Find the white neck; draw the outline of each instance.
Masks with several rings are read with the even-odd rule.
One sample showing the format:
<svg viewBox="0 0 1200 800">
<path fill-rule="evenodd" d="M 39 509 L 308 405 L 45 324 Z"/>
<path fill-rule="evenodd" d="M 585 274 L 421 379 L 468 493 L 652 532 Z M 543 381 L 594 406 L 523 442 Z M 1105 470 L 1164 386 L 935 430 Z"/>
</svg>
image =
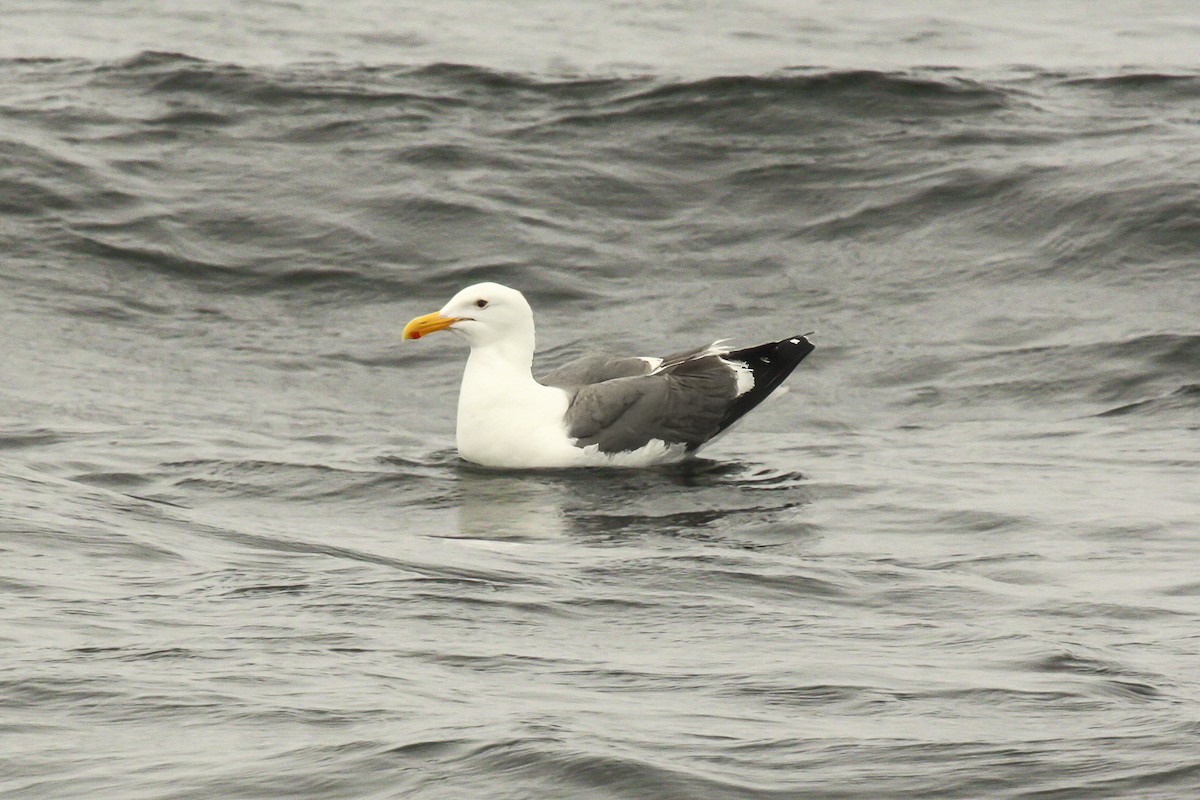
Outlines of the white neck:
<svg viewBox="0 0 1200 800">
<path fill-rule="evenodd" d="M 535 344 L 532 332 L 527 336 L 511 336 L 484 344 L 472 344 L 468 360 L 469 365 L 472 361 L 482 364 L 495 365 L 488 368 L 519 372 L 531 377 L 532 364 Z"/>
<path fill-rule="evenodd" d="M 487 465 L 504 466 L 533 447 L 560 449 L 568 444 L 562 419 L 569 400 L 564 391 L 539 384 L 531 375 L 532 346 L 509 341 L 473 347 L 464 372 L 458 407 L 457 436 L 459 453 L 466 459 Z"/>
</svg>

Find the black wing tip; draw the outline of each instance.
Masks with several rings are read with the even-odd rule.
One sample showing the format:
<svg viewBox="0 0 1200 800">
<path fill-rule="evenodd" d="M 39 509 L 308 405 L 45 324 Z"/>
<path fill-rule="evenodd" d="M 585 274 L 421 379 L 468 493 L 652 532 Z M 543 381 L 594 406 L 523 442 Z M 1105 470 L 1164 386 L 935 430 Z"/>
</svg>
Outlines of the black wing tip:
<svg viewBox="0 0 1200 800">
<path fill-rule="evenodd" d="M 735 399 L 719 426 L 719 430 L 724 430 L 763 401 L 780 386 L 807 355 L 815 349 L 815 345 L 804 334 L 725 354 L 725 358 L 743 363 L 754 374 L 754 386 L 749 391 Z"/>
<path fill-rule="evenodd" d="M 781 346 L 786 344 L 799 347 L 805 350 L 805 355 L 811 352 L 815 349 L 815 345 L 808 337 L 815 334 L 811 331 L 804 334 L 802 334 L 777 342 Z"/>
</svg>

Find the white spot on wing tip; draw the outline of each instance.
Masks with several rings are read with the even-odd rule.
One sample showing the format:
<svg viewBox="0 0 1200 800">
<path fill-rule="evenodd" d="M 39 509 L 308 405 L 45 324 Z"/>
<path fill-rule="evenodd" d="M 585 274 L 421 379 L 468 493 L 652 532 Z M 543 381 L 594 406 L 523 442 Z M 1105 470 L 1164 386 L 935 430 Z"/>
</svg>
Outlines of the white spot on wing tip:
<svg viewBox="0 0 1200 800">
<path fill-rule="evenodd" d="M 752 370 L 743 362 L 724 359 L 720 359 L 734 374 L 736 381 L 736 396 L 741 396 L 753 389 L 755 385 L 755 379 Z"/>
</svg>

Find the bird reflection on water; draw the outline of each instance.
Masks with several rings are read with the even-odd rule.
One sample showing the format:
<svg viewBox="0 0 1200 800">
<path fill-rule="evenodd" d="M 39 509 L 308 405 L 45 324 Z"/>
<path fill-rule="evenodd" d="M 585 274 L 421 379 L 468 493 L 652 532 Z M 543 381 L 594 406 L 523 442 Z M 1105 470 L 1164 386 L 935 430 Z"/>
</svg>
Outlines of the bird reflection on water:
<svg viewBox="0 0 1200 800">
<path fill-rule="evenodd" d="M 810 499 L 802 475 L 736 462 L 694 459 L 682 463 L 641 470 L 620 469 L 495 471 L 461 462 L 455 470 L 457 538 L 503 542 L 550 540 L 572 535 L 598 541 L 644 534 L 706 538 L 704 530 L 719 531 L 724 521 L 745 523 L 748 516 L 780 523 Z"/>
</svg>

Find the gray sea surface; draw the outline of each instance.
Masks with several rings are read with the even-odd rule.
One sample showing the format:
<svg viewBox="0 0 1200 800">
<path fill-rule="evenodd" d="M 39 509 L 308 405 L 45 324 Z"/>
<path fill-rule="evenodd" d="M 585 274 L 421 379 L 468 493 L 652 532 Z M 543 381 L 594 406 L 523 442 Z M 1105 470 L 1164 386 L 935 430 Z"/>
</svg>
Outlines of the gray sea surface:
<svg viewBox="0 0 1200 800">
<path fill-rule="evenodd" d="M 1180 798 L 1200 795 L 1200 24 L 1191 3 L 747 2 L 336 3 L 16 2 L 0 12 L 0 797 L 25 798 Z M 727 337 L 746 345 L 812 330 L 816 351 L 795 371 L 788 394 L 763 406 L 693 463 L 655 469 L 499 472 L 466 465 L 454 452 L 455 402 L 465 351 L 450 335 L 401 342 L 403 324 L 480 279 L 521 288 L 535 307 L 543 370 L 592 349 L 657 356 Z"/>
</svg>

